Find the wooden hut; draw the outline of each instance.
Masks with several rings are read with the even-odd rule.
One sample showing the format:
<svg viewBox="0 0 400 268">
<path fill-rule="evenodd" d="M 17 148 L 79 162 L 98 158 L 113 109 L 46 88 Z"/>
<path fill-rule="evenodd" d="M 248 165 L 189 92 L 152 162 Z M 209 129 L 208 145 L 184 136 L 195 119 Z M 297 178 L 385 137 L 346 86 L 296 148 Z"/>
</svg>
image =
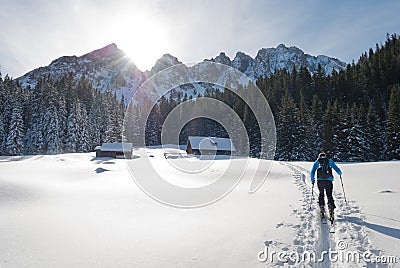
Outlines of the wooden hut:
<svg viewBox="0 0 400 268">
<path fill-rule="evenodd" d="M 230 155 L 236 151 L 231 139 L 227 138 L 207 137 L 193 136 L 189 136 L 187 143 L 186 151 L 188 154 L 203 155 L 209 154 L 226 155 Z"/>
<path fill-rule="evenodd" d="M 130 159 L 132 154 L 132 143 L 104 143 L 100 146 L 95 147 L 96 157 L 102 157 L 121 158 L 126 158 Z"/>
</svg>

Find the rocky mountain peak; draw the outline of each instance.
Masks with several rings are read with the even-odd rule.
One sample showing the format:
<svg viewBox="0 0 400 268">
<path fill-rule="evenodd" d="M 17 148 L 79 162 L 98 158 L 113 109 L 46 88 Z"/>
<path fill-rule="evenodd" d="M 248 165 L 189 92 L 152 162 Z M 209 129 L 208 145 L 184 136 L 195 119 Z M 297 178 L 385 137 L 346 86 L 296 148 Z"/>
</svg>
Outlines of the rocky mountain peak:
<svg viewBox="0 0 400 268">
<path fill-rule="evenodd" d="M 155 64 L 151 69 L 151 73 L 154 74 L 159 72 L 165 69 L 170 67 L 181 63 L 177 58 L 169 54 L 164 54 L 161 58 L 157 60 Z"/>
<path fill-rule="evenodd" d="M 237 53 L 233 61 L 232 62 L 232 67 L 233 67 L 244 73 L 245 73 L 248 71 L 249 67 L 253 65 L 254 59 L 250 56 L 242 52 L 237 52 Z"/>
<path fill-rule="evenodd" d="M 224 53 L 226 52 L 222 52 L 214 59 L 214 63 L 215 62 L 223 64 L 230 66 L 231 65 L 231 61 L 229 57 Z"/>
<path fill-rule="evenodd" d="M 95 59 L 108 57 L 113 56 L 117 54 L 122 55 L 120 54 L 124 54 L 122 50 L 119 49 L 115 43 L 113 43 L 104 47 L 93 51 L 83 55 L 79 58 L 86 59 Z"/>
<path fill-rule="evenodd" d="M 278 45 L 276 49 L 279 50 L 283 50 L 288 48 L 282 43 Z"/>
</svg>

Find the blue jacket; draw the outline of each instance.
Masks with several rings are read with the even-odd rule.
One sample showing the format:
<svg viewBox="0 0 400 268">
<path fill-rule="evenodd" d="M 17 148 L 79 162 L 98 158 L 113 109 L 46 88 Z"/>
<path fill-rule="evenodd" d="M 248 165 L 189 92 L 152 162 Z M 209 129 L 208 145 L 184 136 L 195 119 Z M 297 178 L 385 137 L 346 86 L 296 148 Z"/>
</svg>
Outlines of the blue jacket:
<svg viewBox="0 0 400 268">
<path fill-rule="evenodd" d="M 319 164 L 318 160 L 316 160 L 313 165 L 312 169 L 311 170 L 310 177 L 311 175 L 311 181 L 312 183 L 315 182 L 315 173 L 319 166 Z M 339 167 L 335 164 L 333 160 L 329 159 L 329 163 L 330 167 L 331 167 L 335 170 L 338 175 L 341 175 L 342 173 L 342 172 Z M 317 178 L 317 180 L 328 180 L 333 181 L 333 177 L 328 177 L 330 178 Z"/>
</svg>

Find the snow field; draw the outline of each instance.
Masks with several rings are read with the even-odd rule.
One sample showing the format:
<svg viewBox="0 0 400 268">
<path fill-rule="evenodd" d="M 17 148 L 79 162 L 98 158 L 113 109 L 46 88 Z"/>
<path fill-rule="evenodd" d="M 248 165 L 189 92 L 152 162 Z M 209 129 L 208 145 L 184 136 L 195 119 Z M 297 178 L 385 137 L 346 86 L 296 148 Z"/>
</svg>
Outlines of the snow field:
<svg viewBox="0 0 400 268">
<path fill-rule="evenodd" d="M 93 153 L 85 154 L 65 154 L 49 156 L 0 157 L 0 267 L 7 267 L 236 267 L 276 267 L 285 266 L 302 267 L 365 267 L 365 263 L 342 263 L 328 262 L 316 264 L 306 264 L 260 261 L 257 254 L 267 246 L 271 249 L 289 252 L 319 251 L 337 248 L 337 243 L 342 240 L 348 245 L 348 249 L 360 251 L 370 250 L 375 254 L 400 255 L 399 224 L 400 213 L 398 209 L 399 189 L 395 177 L 399 168 L 400 162 L 390 162 L 359 164 L 338 164 L 342 169 L 348 204 L 344 203 L 340 182 L 337 177 L 334 186 L 334 194 L 338 208 L 336 212 L 336 233 L 330 234 L 328 229 L 320 225 L 315 192 L 313 210 L 309 209 L 311 193 L 308 173 L 312 163 L 303 162 L 289 163 L 274 162 L 269 176 L 261 188 L 254 194 L 248 194 L 251 177 L 246 176 L 255 171 L 256 160 L 249 160 L 249 169 L 242 180 L 232 192 L 216 203 L 198 209 L 179 209 L 160 204 L 144 194 L 134 182 L 123 159 L 96 159 Z M 217 159 L 202 174 L 203 181 L 198 182 L 194 177 L 187 180 L 168 165 L 161 149 L 149 148 L 143 153 L 152 155 L 151 160 L 161 173 L 166 172 L 171 182 L 194 188 L 211 182 L 224 172 L 227 160 Z M 142 169 L 143 156 L 130 160 L 137 169 Z M 175 157 L 167 160 L 178 165 L 183 161 L 197 160 Z M 380 180 L 376 179 L 377 172 L 381 173 Z M 152 174 L 143 169 L 142 174 Z"/>
</svg>

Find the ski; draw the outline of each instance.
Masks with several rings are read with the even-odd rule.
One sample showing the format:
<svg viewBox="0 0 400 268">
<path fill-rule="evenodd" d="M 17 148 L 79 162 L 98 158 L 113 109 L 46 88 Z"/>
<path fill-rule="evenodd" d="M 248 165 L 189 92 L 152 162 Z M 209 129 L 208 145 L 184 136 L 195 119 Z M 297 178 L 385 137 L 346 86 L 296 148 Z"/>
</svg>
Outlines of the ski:
<svg viewBox="0 0 400 268">
<path fill-rule="evenodd" d="M 333 210 L 329 212 L 329 214 L 328 218 L 332 225 L 334 221 L 334 211 Z"/>
<path fill-rule="evenodd" d="M 330 224 L 330 228 L 329 229 L 330 233 L 335 233 L 335 226 L 334 222 L 331 222 Z"/>
<path fill-rule="evenodd" d="M 334 211 L 330 211 L 329 214 L 328 218 L 330 222 L 330 233 L 335 233 L 334 215 Z"/>
<path fill-rule="evenodd" d="M 325 211 L 321 211 L 320 213 L 321 221 L 322 224 L 327 224 L 327 219 Z"/>
</svg>

